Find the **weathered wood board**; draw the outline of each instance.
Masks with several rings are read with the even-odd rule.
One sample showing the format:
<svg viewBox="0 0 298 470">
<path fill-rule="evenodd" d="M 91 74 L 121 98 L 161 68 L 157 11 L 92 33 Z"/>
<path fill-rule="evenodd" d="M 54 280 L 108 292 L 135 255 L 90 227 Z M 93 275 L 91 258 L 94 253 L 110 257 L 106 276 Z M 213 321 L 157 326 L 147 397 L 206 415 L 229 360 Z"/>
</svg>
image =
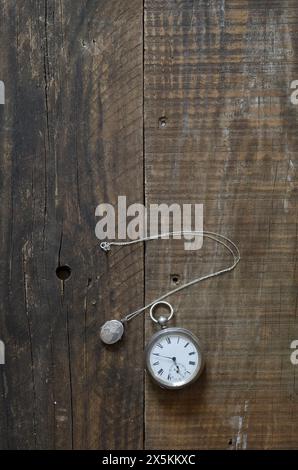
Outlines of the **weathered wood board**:
<svg viewBox="0 0 298 470">
<path fill-rule="evenodd" d="M 145 178 L 147 202 L 204 203 L 204 228 L 228 235 L 240 245 L 242 260 L 236 271 L 229 275 L 208 281 L 171 298 L 177 309 L 177 323 L 198 332 L 207 349 L 207 368 L 203 381 L 191 389 L 171 394 L 157 389 L 148 382 L 145 396 L 147 448 L 220 448 L 224 449 L 265 448 L 298 448 L 298 404 L 295 368 L 290 362 L 290 342 L 298 335 L 297 310 L 297 141 L 296 130 L 298 110 L 290 102 L 290 81 L 297 78 L 298 38 L 297 30 L 298 6 L 296 1 L 174 1 L 145 0 Z M 171 286 L 170 273 L 179 274 L 182 281 L 224 265 L 228 258 L 208 241 L 197 256 L 184 254 L 181 243 L 171 250 L 166 243 L 157 245 L 150 244 L 146 252 L 146 298 L 150 299 Z M 161 116 L 166 117 L 166 126 L 159 128 L 158 121 Z M 153 331 L 148 323 L 147 336 Z"/>
<path fill-rule="evenodd" d="M 0 336 L 6 343 L 6 365 L 1 367 L 0 448 L 132 448 L 143 446 L 143 329 L 141 320 L 134 340 L 110 351 L 101 347 L 99 340 L 99 327 L 105 319 L 130 310 L 143 302 L 143 248 L 111 254 L 108 260 L 100 250 L 95 235 L 95 207 L 102 202 L 116 203 L 118 194 L 125 194 L 130 202 L 143 201 L 143 120 L 142 113 L 143 67 L 142 63 L 143 9 L 141 0 L 117 1 L 5 1 L 1 0 L 1 79 L 6 83 L 6 104 L 1 109 L 1 245 Z M 71 269 L 71 277 L 63 282 L 56 277 L 56 268 L 67 264 Z M 134 357 L 133 367 L 126 367 Z"/>
<path fill-rule="evenodd" d="M 32 1 L 1 0 L 0 80 L 5 82 L 6 105 L 0 105 L 0 236 L 0 338 L 6 345 L 6 365 L 0 365 L 0 449 L 192 449 L 298 448 L 298 404 L 295 366 L 290 363 L 290 342 L 298 337 L 297 306 L 297 108 L 290 102 L 290 82 L 298 78 L 298 4 L 293 0 L 143 0 L 58 0 Z M 171 393 L 159 389 L 146 378 L 143 369 L 143 346 L 153 332 L 151 321 L 140 318 L 131 323 L 122 344 L 105 349 L 99 342 L 99 328 L 105 319 L 122 316 L 173 287 L 173 274 L 182 282 L 225 265 L 229 258 L 209 241 L 196 254 L 184 251 L 182 242 L 150 242 L 144 251 L 142 245 L 115 249 L 107 256 L 99 251 L 94 232 L 96 205 L 102 202 L 117 203 L 117 195 L 126 195 L 129 203 L 204 203 L 204 228 L 227 235 L 240 244 L 242 260 L 235 272 L 197 285 L 170 298 L 176 310 L 176 324 L 195 331 L 203 341 L 207 355 L 207 368 L 201 380 L 188 390 Z M 72 275 L 64 281 L 57 277 L 56 268 L 68 265 Z"/>
</svg>

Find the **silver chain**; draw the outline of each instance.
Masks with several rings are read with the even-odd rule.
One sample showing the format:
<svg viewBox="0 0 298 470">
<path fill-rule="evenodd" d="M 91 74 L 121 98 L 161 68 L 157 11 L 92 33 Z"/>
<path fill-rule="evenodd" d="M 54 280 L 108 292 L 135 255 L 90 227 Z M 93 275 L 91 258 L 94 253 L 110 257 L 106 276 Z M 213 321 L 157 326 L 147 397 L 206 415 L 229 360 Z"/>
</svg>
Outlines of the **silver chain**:
<svg viewBox="0 0 298 470">
<path fill-rule="evenodd" d="M 168 292 L 141 308 L 131 313 L 130 313 L 120 320 L 123 323 L 128 322 L 149 308 L 154 304 L 163 300 L 171 295 L 197 283 L 217 276 L 233 270 L 239 262 L 241 258 L 238 246 L 230 239 L 218 233 L 207 231 L 178 231 L 174 232 L 169 232 L 160 234 L 137 239 L 135 240 L 124 242 L 105 242 L 100 243 L 100 248 L 106 252 L 110 251 L 112 245 L 117 246 L 123 246 L 130 245 L 142 242 L 165 238 L 177 235 L 201 235 L 214 241 L 222 245 L 230 252 L 233 257 L 233 263 L 228 267 L 192 280 Z"/>
</svg>

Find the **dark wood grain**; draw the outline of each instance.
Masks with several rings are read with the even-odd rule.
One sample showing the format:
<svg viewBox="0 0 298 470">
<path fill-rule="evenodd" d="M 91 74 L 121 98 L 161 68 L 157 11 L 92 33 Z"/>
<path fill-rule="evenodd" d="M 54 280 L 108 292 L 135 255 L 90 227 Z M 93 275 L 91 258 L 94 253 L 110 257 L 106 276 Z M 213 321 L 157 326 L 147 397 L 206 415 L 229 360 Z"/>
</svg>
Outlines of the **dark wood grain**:
<svg viewBox="0 0 298 470">
<path fill-rule="evenodd" d="M 142 113 L 143 93 L 142 35 L 143 6 L 140 0 L 119 1 L 69 0 L 16 2 L 1 0 L 0 75 L 6 86 L 6 104 L 0 108 L 1 130 L 1 193 L 0 220 L 1 226 L 0 337 L 6 343 L 7 363 L 1 367 L 0 394 L 0 447 L 5 449 L 140 448 L 143 442 L 143 421 L 142 320 L 134 337 L 110 351 L 99 343 L 99 327 L 105 319 L 122 315 L 143 302 L 143 248 L 117 251 L 107 258 L 99 249 L 94 230 L 96 222 L 95 209 L 100 202 L 116 203 L 118 194 L 126 194 L 129 202 L 143 202 L 143 122 Z M 71 267 L 71 277 L 63 282 L 56 277 L 56 267 L 64 265 Z M 127 367 L 134 357 L 133 367 Z"/>
<path fill-rule="evenodd" d="M 242 260 L 237 270 L 230 274 L 206 282 L 171 298 L 176 310 L 176 323 L 196 332 L 204 342 L 207 354 L 207 369 L 200 382 L 187 390 L 171 394 L 159 389 L 147 381 L 145 402 L 146 448 L 211 448 L 233 449 L 258 448 L 298 448 L 298 410 L 296 370 L 290 362 L 290 342 L 297 337 L 297 163 L 297 109 L 290 104 L 290 81 L 297 78 L 298 38 L 297 32 L 298 8 L 296 1 L 243 1 L 145 0 L 145 178 L 147 202 L 203 203 L 205 228 L 228 235 L 240 245 Z M 171 273 L 179 274 L 181 282 L 226 264 L 229 258 L 209 241 L 197 255 L 184 252 L 181 242 L 152 244 L 146 249 L 146 299 L 152 299 L 171 287 Z M 165 117 L 166 126 L 158 126 L 159 117 Z M 152 334 L 152 327 L 148 320 L 147 339 Z"/>
<path fill-rule="evenodd" d="M 0 78 L 6 85 L 6 104 L 0 106 L 0 338 L 6 345 L 6 365 L 0 365 L 0 449 L 162 449 L 213 448 L 229 449 L 298 448 L 297 370 L 290 362 L 290 342 L 298 337 L 297 308 L 297 108 L 290 103 L 290 82 L 298 79 L 298 5 L 294 0 L 200 0 L 61 0 L 27 1 L 1 0 Z M 203 341 L 207 356 L 207 368 L 199 382 L 187 390 L 173 393 L 161 390 L 146 379 L 144 391 L 143 354 L 144 320 L 134 320 L 120 345 L 105 348 L 99 341 L 99 327 L 106 319 L 122 317 L 143 304 L 145 278 L 147 302 L 175 286 L 172 275 L 178 275 L 180 283 L 229 263 L 225 252 L 207 241 L 198 253 L 185 252 L 180 241 L 147 243 L 145 260 L 142 246 L 116 248 L 108 255 L 99 251 L 95 233 L 95 208 L 101 201 L 116 204 L 118 195 L 126 195 L 129 203 L 141 202 L 152 203 L 204 203 L 205 228 L 229 236 L 240 245 L 243 260 L 235 272 L 206 282 L 169 298 L 176 310 L 175 324 L 193 330 Z M 56 268 L 66 265 L 71 269 L 71 277 L 64 282 L 56 277 Z M 154 330 L 147 319 L 145 328 L 147 341 Z"/>
</svg>

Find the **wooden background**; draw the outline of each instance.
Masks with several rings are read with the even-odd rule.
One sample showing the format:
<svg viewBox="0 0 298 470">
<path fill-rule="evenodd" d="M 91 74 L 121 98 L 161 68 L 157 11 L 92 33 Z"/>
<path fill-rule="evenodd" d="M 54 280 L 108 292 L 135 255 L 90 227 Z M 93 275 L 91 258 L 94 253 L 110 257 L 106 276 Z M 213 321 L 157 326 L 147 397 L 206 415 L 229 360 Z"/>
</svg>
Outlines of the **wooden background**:
<svg viewBox="0 0 298 470">
<path fill-rule="evenodd" d="M 0 367 L 0 448 L 5 449 L 192 449 L 259 449 L 298 448 L 298 392 L 295 367 L 290 362 L 290 342 L 298 337 L 297 302 L 297 109 L 290 101 L 290 82 L 298 78 L 298 6 L 296 0 L 117 0 L 0 0 L 0 79 L 6 84 L 6 104 L 0 107 L 1 202 L 0 207 L 0 337 L 6 344 L 6 364 Z M 115 249 L 107 256 L 99 250 L 95 233 L 95 208 L 101 201 L 116 204 L 118 195 L 126 195 L 129 203 L 204 203 L 204 228 L 226 234 L 239 244 L 243 261 L 233 273 L 201 284 L 172 297 L 177 324 L 193 330 L 203 340 L 207 354 L 207 368 L 201 380 L 188 390 L 170 393 L 159 389 L 146 378 L 143 369 L 143 346 L 153 332 L 150 320 L 140 318 L 131 323 L 124 341 L 115 347 L 104 348 L 99 339 L 99 327 L 107 319 L 124 315 L 172 287 L 174 273 L 180 283 L 226 264 L 228 256 L 208 242 L 195 255 L 184 252 L 181 244 L 165 242 Z M 64 281 L 56 277 L 56 267 L 68 265 L 72 275 Z"/>
</svg>

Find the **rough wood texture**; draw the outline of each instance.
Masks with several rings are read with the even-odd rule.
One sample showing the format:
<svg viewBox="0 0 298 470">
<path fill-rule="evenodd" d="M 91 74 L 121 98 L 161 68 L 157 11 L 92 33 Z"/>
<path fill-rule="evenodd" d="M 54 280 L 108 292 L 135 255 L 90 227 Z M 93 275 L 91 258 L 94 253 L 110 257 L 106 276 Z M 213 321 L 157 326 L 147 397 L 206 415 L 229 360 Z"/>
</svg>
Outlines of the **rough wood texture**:
<svg viewBox="0 0 298 470">
<path fill-rule="evenodd" d="M 298 411 L 296 369 L 290 362 L 290 341 L 298 338 L 297 309 L 297 108 L 290 103 L 290 81 L 298 79 L 297 1 L 291 0 L 144 0 L 98 0 L 29 0 L 25 2 L 1 0 L 0 77 L 6 84 L 6 105 L 0 107 L 1 204 L 0 209 L 0 339 L 6 343 L 6 365 L 0 365 L 0 447 L 5 449 L 100 448 L 106 449 L 167 448 L 298 448 Z M 142 245 L 112 250 L 108 257 L 100 251 L 94 234 L 95 208 L 101 201 L 115 203 L 119 194 L 127 195 L 129 202 L 155 202 L 204 203 L 205 228 L 226 234 L 239 243 L 243 257 L 237 271 L 189 289 L 170 299 L 176 309 L 176 324 L 194 330 L 203 340 L 207 354 L 207 368 L 201 380 L 189 390 L 172 393 L 161 391 L 148 380 L 143 390 L 143 319 L 135 320 L 129 327 L 130 333 L 120 345 L 105 349 L 99 342 L 99 327 L 105 319 L 122 316 L 143 304 L 145 272 L 147 301 L 173 287 L 171 274 L 178 274 L 181 282 L 226 264 L 229 258 L 209 241 L 197 254 L 184 252 L 181 242 L 152 242 L 146 246 L 145 271 Z M 61 282 L 55 272 L 58 266 L 70 265 L 71 278 Z M 147 320 L 145 337 L 149 338 L 153 328 Z"/>
<path fill-rule="evenodd" d="M 143 122 L 142 113 L 143 93 L 142 36 L 143 5 L 140 0 L 119 1 L 69 0 L 19 2 L 1 0 L 0 78 L 6 83 L 6 105 L 1 107 L 1 214 L 0 338 L 6 342 L 7 363 L 1 367 L 0 395 L 0 448 L 49 448 L 137 448 L 143 445 L 143 419 L 142 322 L 133 339 L 110 351 L 100 346 L 99 327 L 105 319 L 130 310 L 143 302 L 143 247 L 113 253 L 108 259 L 99 249 L 95 234 L 95 207 L 101 202 L 116 202 L 118 194 L 126 194 L 130 202 L 143 201 Z M 69 265 L 72 271 L 70 278 L 63 282 L 56 277 L 56 266 Z M 134 357 L 134 367 L 126 367 Z"/>
<path fill-rule="evenodd" d="M 290 81 L 297 78 L 298 39 L 297 30 L 298 8 L 296 1 L 245 1 L 145 0 L 145 161 L 147 202 L 181 202 L 204 203 L 205 228 L 228 235 L 240 244 L 243 259 L 238 269 L 231 274 L 206 282 L 171 298 L 177 310 L 176 323 L 193 330 L 204 340 L 207 353 L 207 368 L 203 380 L 191 389 L 175 393 L 160 390 L 148 382 L 146 389 L 146 448 L 238 448 L 298 448 L 298 405 L 294 366 L 290 362 L 290 341 L 298 336 L 297 311 L 297 140 L 296 136 L 297 110 L 290 102 Z M 146 295 L 147 301 L 171 287 L 170 273 L 180 274 L 181 282 L 199 273 L 206 273 L 227 262 L 227 257 L 209 241 L 196 256 L 186 254 L 178 242 L 172 244 L 149 244 L 146 253 Z M 166 116 L 166 126 L 158 127 L 158 121 L 161 116 Z M 148 320 L 147 337 L 153 332 Z"/>
</svg>

